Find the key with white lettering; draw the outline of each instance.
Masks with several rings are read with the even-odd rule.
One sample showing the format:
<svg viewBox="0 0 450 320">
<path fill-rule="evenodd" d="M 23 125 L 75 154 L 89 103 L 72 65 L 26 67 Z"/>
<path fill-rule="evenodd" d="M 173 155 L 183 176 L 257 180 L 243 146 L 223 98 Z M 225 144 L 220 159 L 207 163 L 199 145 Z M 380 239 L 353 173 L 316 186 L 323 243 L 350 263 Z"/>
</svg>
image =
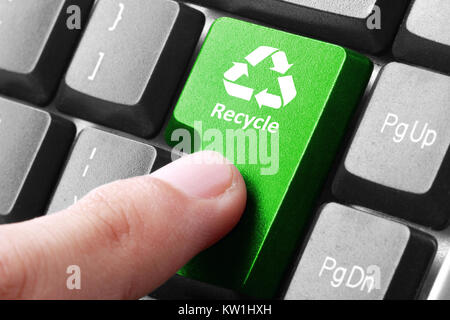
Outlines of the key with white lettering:
<svg viewBox="0 0 450 320">
<path fill-rule="evenodd" d="M 151 145 L 101 130 L 89 128 L 82 131 L 78 138 L 62 177 L 59 183 L 47 212 L 52 213 L 62 210 L 72 205 L 92 190 L 104 184 L 119 180 L 147 174 L 152 170 L 157 154 L 156 149 Z"/>
<path fill-rule="evenodd" d="M 333 203 L 323 206 L 310 238 L 302 255 L 284 299 L 299 299 L 318 300 L 322 299 L 345 300 L 415 299 L 420 291 L 422 281 L 435 254 L 436 248 L 435 240 L 430 236 L 401 224 L 370 214 L 337 204 Z"/>
<path fill-rule="evenodd" d="M 94 1 L 90 0 L 53 0 L 37 1 L 15 0 L 0 0 L 0 93 L 25 100 L 38 105 L 45 105 L 52 97 L 69 62 L 76 44 L 90 12 L 91 7 Z"/>
<path fill-rule="evenodd" d="M 154 135 L 162 125 L 173 95 L 194 49 L 204 24 L 204 18 L 201 13 L 183 4 L 168 0 L 99 0 L 64 80 L 59 109 L 69 114 L 143 137 Z"/>
<path fill-rule="evenodd" d="M 367 109 L 347 154 L 339 170 L 333 186 L 334 195 L 350 204 L 360 205 L 418 223 L 436 228 L 442 228 L 448 225 L 450 201 L 450 155 L 448 151 L 450 140 L 450 77 L 422 69 L 398 63 L 390 63 L 383 69 L 368 104 Z"/>
</svg>

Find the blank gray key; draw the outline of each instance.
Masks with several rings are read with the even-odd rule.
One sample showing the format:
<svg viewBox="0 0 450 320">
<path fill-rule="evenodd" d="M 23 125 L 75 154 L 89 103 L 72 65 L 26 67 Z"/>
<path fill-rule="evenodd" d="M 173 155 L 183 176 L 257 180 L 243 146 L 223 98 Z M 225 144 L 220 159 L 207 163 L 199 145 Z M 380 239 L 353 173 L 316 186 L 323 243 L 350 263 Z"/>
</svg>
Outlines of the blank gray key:
<svg viewBox="0 0 450 320">
<path fill-rule="evenodd" d="M 448 151 L 450 140 L 450 111 L 449 107 L 450 97 L 450 77 L 422 69 L 397 63 L 391 63 L 383 69 L 368 104 L 367 109 L 349 150 L 336 178 L 333 188 L 335 194 L 341 199 L 437 228 L 444 227 L 448 223 L 450 200 L 448 196 L 450 189 L 448 181 L 450 166 Z"/>
<path fill-rule="evenodd" d="M 75 131 L 75 127 L 67 121 L 53 116 L 48 113 L 14 102 L 0 98 L 0 223 L 15 222 L 35 217 L 44 213 L 48 200 L 67 152 L 72 142 Z"/>
<path fill-rule="evenodd" d="M 428 267 L 435 253 L 436 247 L 435 242 L 432 238 L 401 224 L 347 207 L 332 203 L 323 207 L 286 294 L 285 299 L 322 299 L 357 300 L 406 299 L 416 298 L 419 291 L 422 280 L 426 275 Z"/>
<path fill-rule="evenodd" d="M 95 9 L 65 79 L 60 110 L 79 117 L 134 134 L 145 137 L 152 135 L 158 131 L 168 110 L 172 96 L 195 46 L 203 26 L 204 18 L 201 13 L 177 2 L 166 0 L 100 0 Z"/>
<path fill-rule="evenodd" d="M 18 98 L 40 105 L 47 103 L 56 88 L 65 67 L 68 63 L 77 40 L 93 2 L 92 0 L 53 0 L 37 1 L 15 0 L 0 0 L 0 92 Z M 76 10 L 72 5 L 77 5 Z M 72 13 L 78 15 L 72 17 Z"/>
<path fill-rule="evenodd" d="M 89 128 L 82 131 L 78 138 L 69 160 L 59 183 L 47 212 L 54 213 L 72 205 L 89 192 L 99 186 L 117 180 L 124 179 L 147 174 L 151 171 L 157 155 L 155 148 L 150 145 L 100 130 Z"/>
<path fill-rule="evenodd" d="M 382 0 L 298 0 L 191 0 L 188 2 L 193 2 L 208 6 L 216 7 L 220 9 L 265 22 L 303 34 L 310 35 L 327 41 L 336 43 L 372 53 L 378 53 L 388 48 L 392 41 L 403 16 L 408 0 L 386 1 Z"/>
<path fill-rule="evenodd" d="M 399 32 L 393 47 L 394 55 L 398 58 L 420 65 L 435 69 L 443 72 L 450 73 L 450 1 L 446 0 L 415 0 Z"/>
</svg>

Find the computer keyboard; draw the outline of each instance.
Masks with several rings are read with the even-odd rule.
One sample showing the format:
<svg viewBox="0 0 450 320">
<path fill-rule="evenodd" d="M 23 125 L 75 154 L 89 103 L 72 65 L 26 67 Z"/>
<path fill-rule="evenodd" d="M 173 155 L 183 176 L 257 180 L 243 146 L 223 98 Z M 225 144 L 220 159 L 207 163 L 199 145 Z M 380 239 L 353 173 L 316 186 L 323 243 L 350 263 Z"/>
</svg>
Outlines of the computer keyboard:
<svg viewBox="0 0 450 320">
<path fill-rule="evenodd" d="M 97 186 L 119 179 L 147 174 L 170 161 L 170 155 L 182 134 L 189 133 L 189 151 L 221 146 L 229 133 L 242 134 L 247 153 L 226 147 L 222 152 L 240 168 L 248 188 L 248 206 L 238 226 L 216 245 L 197 256 L 173 278 L 149 296 L 158 299 L 228 299 L 251 298 L 310 299 L 450 299 L 450 264 L 446 258 L 450 244 L 448 201 L 450 191 L 448 151 L 450 136 L 446 123 L 450 101 L 450 44 L 449 33 L 450 6 L 447 0 L 384 1 L 380 0 L 194 0 L 190 1 L 150 0 L 39 0 L 0 0 L 0 223 L 18 222 L 65 209 Z M 251 139 L 266 143 L 251 149 Z"/>
</svg>

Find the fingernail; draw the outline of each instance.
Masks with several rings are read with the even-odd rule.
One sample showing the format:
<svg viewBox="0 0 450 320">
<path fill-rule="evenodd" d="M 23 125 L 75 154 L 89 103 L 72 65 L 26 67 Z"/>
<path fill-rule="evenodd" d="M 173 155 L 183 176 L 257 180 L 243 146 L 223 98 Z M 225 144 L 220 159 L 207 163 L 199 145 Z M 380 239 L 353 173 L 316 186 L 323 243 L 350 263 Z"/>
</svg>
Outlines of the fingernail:
<svg viewBox="0 0 450 320">
<path fill-rule="evenodd" d="M 230 188 L 233 182 L 233 166 L 229 161 L 219 154 L 214 152 L 205 151 L 186 156 L 173 162 L 151 174 L 152 177 L 155 177 L 168 183 L 178 189 L 193 197 L 208 198 L 218 197 Z"/>
</svg>

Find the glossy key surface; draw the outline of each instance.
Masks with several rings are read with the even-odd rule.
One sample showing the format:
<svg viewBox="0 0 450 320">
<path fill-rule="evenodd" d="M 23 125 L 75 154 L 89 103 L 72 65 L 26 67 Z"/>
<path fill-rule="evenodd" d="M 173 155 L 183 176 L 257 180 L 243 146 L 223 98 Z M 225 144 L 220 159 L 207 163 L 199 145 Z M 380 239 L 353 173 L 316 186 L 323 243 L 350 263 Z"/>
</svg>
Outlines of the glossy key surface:
<svg viewBox="0 0 450 320">
<path fill-rule="evenodd" d="M 168 143 L 182 148 L 194 138 L 194 150 L 207 149 L 221 152 L 237 165 L 245 179 L 248 190 L 248 206 L 243 218 L 235 230 L 220 243 L 196 257 L 181 271 L 183 275 L 240 291 L 251 296 L 266 297 L 274 295 L 313 205 L 314 200 L 325 177 L 350 115 L 366 85 L 373 66 L 368 59 L 340 47 L 233 19 L 224 18 L 216 21 L 208 36 L 175 109 L 166 133 Z"/>
</svg>

